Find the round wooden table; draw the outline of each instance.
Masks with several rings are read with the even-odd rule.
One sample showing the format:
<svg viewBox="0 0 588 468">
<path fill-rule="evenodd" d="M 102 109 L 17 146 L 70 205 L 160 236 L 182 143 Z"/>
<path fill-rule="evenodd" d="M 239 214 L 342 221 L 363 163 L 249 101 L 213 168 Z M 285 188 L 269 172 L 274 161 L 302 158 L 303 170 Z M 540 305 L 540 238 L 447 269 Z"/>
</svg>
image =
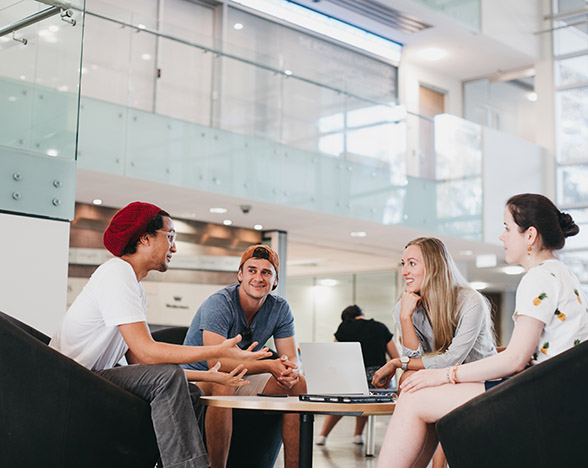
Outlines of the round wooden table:
<svg viewBox="0 0 588 468">
<path fill-rule="evenodd" d="M 348 403 L 314 402 L 300 401 L 298 397 L 238 396 L 202 396 L 201 400 L 203 405 L 226 408 L 234 408 L 250 410 L 275 411 L 286 413 L 300 413 L 299 467 L 312 468 L 313 432 L 314 414 L 332 414 L 350 416 L 361 416 L 388 415 L 394 412 L 395 402 L 377 403 Z"/>
</svg>

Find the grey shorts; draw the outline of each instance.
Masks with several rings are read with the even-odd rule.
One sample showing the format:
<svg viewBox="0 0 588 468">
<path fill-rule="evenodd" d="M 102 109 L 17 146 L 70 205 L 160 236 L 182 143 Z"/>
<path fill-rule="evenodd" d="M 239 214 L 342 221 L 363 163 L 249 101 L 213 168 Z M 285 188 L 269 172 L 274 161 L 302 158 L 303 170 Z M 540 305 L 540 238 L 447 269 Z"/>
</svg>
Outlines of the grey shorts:
<svg viewBox="0 0 588 468">
<path fill-rule="evenodd" d="M 269 380 L 272 376 L 270 373 L 264 373 L 262 374 L 248 375 L 244 378 L 251 382 L 247 385 L 237 387 L 235 391 L 235 395 L 247 396 L 256 395 L 259 393 L 263 393 L 263 391 Z"/>
</svg>

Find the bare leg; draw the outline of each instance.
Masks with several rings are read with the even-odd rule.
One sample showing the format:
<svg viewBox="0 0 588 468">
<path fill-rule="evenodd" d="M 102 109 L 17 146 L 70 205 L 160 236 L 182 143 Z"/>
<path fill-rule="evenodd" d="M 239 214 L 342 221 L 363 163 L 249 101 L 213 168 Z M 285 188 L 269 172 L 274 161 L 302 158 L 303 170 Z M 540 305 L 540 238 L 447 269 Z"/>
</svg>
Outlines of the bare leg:
<svg viewBox="0 0 588 468">
<path fill-rule="evenodd" d="M 441 445 L 439 445 L 433 457 L 433 463 L 432 467 L 435 468 L 447 468 L 447 461 L 443 451 L 443 449 Z"/>
<path fill-rule="evenodd" d="M 484 392 L 484 387 L 482 383 L 466 383 L 453 385 L 450 384 L 426 388 L 413 393 L 402 392 L 400 396 L 386 433 L 378 461 L 378 468 L 386 468 L 392 466 L 396 468 L 426 467 L 431 458 L 438 443 L 433 424 L 452 410 Z"/>
<path fill-rule="evenodd" d="M 368 416 L 358 416 L 357 418 L 356 416 L 356 421 L 354 435 L 360 435 L 362 434 L 366 424 L 368 420 Z"/>
<path fill-rule="evenodd" d="M 335 426 L 340 420 L 343 417 L 340 415 L 327 415 L 324 422 L 320 435 L 326 437 L 327 437 Z"/>
<path fill-rule="evenodd" d="M 284 445 L 284 463 L 286 468 L 297 468 L 299 464 L 299 439 L 300 427 L 298 414 L 284 414 L 282 425 L 282 437 Z M 274 378 L 270 378 L 264 389 L 263 393 L 286 394 L 294 396 L 302 393 L 306 393 L 306 380 L 301 376 L 299 381 L 295 386 L 288 390 L 279 386 Z"/>
<path fill-rule="evenodd" d="M 208 407 L 205 419 L 205 429 L 208 453 L 211 464 L 211 468 L 225 468 L 227 463 L 232 433 L 232 409 L 228 408 Z M 232 395 L 235 388 L 206 382 L 198 384 L 206 395 Z"/>
</svg>

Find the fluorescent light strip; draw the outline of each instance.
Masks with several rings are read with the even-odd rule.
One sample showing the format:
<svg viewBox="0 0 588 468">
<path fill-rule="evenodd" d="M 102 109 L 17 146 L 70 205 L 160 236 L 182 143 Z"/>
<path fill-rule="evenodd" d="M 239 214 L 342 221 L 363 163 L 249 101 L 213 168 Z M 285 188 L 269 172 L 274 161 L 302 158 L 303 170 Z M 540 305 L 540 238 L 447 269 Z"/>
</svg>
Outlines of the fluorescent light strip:
<svg viewBox="0 0 588 468">
<path fill-rule="evenodd" d="M 275 17 L 285 21 L 371 53 L 392 61 L 395 65 L 399 64 L 402 48 L 400 44 L 368 32 L 364 30 L 285 0 L 231 0 L 233 2 Z"/>
</svg>

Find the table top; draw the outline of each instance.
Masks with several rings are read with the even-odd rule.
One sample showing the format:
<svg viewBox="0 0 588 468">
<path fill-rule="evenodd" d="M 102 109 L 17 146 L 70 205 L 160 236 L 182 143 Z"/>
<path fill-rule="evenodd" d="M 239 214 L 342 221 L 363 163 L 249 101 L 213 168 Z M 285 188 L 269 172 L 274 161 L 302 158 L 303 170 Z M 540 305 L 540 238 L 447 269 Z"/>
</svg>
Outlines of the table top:
<svg viewBox="0 0 588 468">
<path fill-rule="evenodd" d="M 395 407 L 395 402 L 375 403 L 344 403 L 322 402 L 314 402 L 300 401 L 297 396 L 279 397 L 245 396 L 201 396 L 202 405 L 229 408 L 272 411 L 310 413 L 332 413 L 354 415 L 354 416 L 365 415 L 392 414 Z"/>
</svg>

